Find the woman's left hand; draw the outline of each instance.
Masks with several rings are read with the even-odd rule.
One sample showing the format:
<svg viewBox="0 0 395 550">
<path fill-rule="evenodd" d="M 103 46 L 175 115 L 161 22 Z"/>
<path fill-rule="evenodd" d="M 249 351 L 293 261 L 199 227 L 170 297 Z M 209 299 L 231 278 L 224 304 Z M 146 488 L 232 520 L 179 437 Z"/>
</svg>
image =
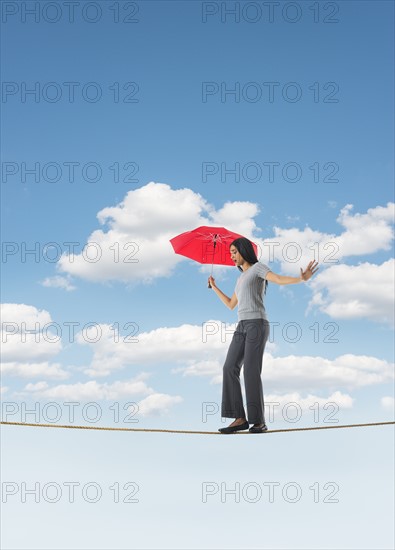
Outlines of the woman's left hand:
<svg viewBox="0 0 395 550">
<path fill-rule="evenodd" d="M 303 271 L 301 267 L 300 269 L 301 273 L 301 278 L 304 282 L 305 281 L 309 280 L 316 272 L 319 268 L 316 266 L 318 266 L 318 262 L 314 261 L 310 261 L 305 271 Z"/>
</svg>

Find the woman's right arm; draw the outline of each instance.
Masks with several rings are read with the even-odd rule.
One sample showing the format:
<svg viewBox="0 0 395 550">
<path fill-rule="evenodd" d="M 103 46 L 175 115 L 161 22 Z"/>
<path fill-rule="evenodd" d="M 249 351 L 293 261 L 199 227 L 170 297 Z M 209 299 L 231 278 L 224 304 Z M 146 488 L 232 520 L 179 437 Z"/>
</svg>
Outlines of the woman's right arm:
<svg viewBox="0 0 395 550">
<path fill-rule="evenodd" d="M 216 293 L 224 304 L 230 309 L 233 310 L 236 306 L 238 302 L 235 292 L 230 299 L 228 296 L 227 296 L 217 287 L 215 283 L 215 280 L 211 275 L 208 280 L 212 288 Z"/>
</svg>

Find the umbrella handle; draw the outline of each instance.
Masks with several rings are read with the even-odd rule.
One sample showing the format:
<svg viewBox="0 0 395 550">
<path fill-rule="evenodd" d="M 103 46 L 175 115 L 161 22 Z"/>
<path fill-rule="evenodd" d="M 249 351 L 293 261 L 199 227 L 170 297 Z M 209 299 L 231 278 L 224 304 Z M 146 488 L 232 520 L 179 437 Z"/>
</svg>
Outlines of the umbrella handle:
<svg viewBox="0 0 395 550">
<path fill-rule="evenodd" d="M 213 263 L 212 263 L 210 276 L 212 276 L 213 270 Z M 211 289 L 212 287 L 209 281 L 208 283 L 208 288 Z M 216 242 L 214 242 L 214 247 L 215 249 Z"/>
</svg>

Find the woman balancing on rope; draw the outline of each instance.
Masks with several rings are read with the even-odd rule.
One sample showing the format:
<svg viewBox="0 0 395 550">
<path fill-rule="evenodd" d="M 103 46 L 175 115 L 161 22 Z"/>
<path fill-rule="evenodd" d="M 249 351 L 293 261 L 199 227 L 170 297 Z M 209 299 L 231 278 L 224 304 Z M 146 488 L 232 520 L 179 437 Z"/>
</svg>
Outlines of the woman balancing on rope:
<svg viewBox="0 0 395 550">
<path fill-rule="evenodd" d="M 318 262 L 311 261 L 305 271 L 300 269 L 301 273 L 300 277 L 283 276 L 272 272 L 268 266 L 258 261 L 252 243 L 247 238 L 241 237 L 233 241 L 230 245 L 230 252 L 232 260 L 242 273 L 237 281 L 234 293 L 230 299 L 216 286 L 214 277 L 210 276 L 208 280 L 211 286 L 224 304 L 232 310 L 238 305 L 238 323 L 229 348 L 223 368 L 222 408 L 221 413 L 222 417 L 236 419 L 227 427 L 218 430 L 222 433 L 231 433 L 248 429 L 252 433 L 262 433 L 268 430 L 265 424 L 263 390 L 261 376 L 264 349 L 269 335 L 269 323 L 267 319 L 263 302 L 263 285 L 267 286 L 267 281 L 282 285 L 292 284 L 309 280 L 318 269 Z M 246 416 L 243 404 L 240 381 L 240 371 L 243 363 L 248 421 Z M 254 425 L 249 429 L 249 423 Z"/>
</svg>

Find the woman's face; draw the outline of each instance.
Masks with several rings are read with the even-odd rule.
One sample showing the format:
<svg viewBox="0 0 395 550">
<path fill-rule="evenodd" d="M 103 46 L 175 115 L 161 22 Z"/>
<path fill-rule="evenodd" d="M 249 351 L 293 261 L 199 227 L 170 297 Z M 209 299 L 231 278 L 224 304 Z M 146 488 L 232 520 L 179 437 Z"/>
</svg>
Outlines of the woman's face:
<svg viewBox="0 0 395 550">
<path fill-rule="evenodd" d="M 235 265 L 238 266 L 242 265 L 244 261 L 244 259 L 233 244 L 230 247 L 230 253 L 232 261 L 234 261 Z"/>
</svg>

